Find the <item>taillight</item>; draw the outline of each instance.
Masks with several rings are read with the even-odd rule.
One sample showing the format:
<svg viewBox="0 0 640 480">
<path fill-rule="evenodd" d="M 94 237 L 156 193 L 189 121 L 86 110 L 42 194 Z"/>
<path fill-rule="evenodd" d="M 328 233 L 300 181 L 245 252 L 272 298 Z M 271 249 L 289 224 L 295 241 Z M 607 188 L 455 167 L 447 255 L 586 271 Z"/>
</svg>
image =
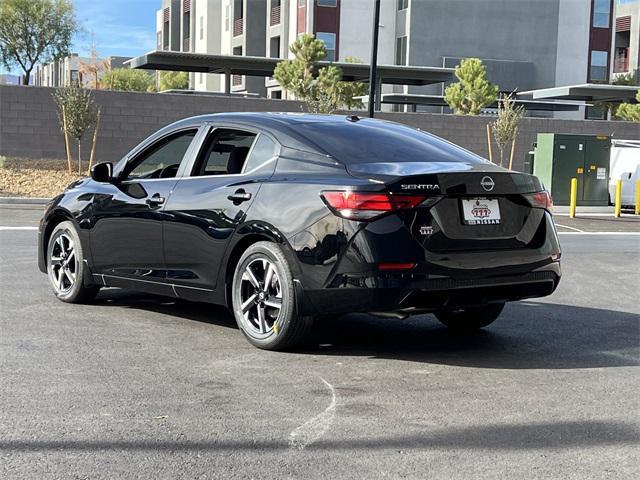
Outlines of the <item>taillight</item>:
<svg viewBox="0 0 640 480">
<path fill-rule="evenodd" d="M 551 211 L 553 207 L 553 203 L 552 198 L 549 192 L 545 190 L 530 194 L 525 194 L 524 196 L 533 208 L 542 208 Z"/>
<path fill-rule="evenodd" d="M 354 220 L 368 220 L 387 212 L 390 212 L 402 209 L 407 209 L 415 207 L 424 201 L 427 197 L 420 195 L 408 195 L 384 193 L 355 192 L 349 191 L 329 191 L 322 193 L 322 197 L 330 208 L 336 213 L 342 217 Z"/>
</svg>

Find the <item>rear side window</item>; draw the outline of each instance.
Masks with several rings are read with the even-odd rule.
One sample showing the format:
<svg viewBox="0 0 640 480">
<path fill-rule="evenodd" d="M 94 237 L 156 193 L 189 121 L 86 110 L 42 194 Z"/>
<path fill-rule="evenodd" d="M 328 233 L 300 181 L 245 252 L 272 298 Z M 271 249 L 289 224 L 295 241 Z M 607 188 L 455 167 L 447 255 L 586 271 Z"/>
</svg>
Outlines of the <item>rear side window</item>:
<svg viewBox="0 0 640 480">
<path fill-rule="evenodd" d="M 422 131 L 396 124 L 363 119 L 357 122 L 305 123 L 296 126 L 297 131 L 334 158 L 346 164 L 386 162 L 453 162 L 486 163 L 484 159 L 462 148 Z"/>
<path fill-rule="evenodd" d="M 236 174 L 241 173 L 249 153 L 257 135 L 254 133 L 232 129 L 216 129 L 210 133 L 202 148 L 193 172 L 193 176 Z"/>
</svg>

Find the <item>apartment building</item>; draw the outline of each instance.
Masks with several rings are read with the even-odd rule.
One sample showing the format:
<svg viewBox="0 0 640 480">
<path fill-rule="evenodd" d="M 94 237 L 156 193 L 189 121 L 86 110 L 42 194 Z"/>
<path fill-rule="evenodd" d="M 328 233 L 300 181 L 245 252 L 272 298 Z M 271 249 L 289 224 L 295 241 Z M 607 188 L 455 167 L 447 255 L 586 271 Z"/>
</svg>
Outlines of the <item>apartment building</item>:
<svg viewBox="0 0 640 480">
<path fill-rule="evenodd" d="M 68 56 L 58 59 L 46 64 L 38 64 L 33 75 L 34 81 L 34 85 L 38 86 L 55 87 L 67 86 L 72 82 L 81 82 L 84 86 L 89 86 L 93 80 L 92 76 L 83 74 L 83 65 L 101 64 L 104 71 L 114 68 L 121 68 L 126 67 L 125 63 L 130 57 L 109 56 L 105 59 L 92 57 L 80 57 L 78 54 L 74 53 Z"/>
<path fill-rule="evenodd" d="M 381 0 L 378 64 L 389 64 L 455 67 L 465 57 L 480 57 L 486 64 L 490 80 L 500 86 L 502 91 L 525 90 L 591 82 L 607 82 L 622 66 L 622 61 L 614 60 L 611 53 L 616 41 L 615 59 L 634 58 L 637 66 L 638 47 L 638 0 Z M 350 58 L 368 62 L 370 57 L 373 14 L 373 0 L 163 0 L 162 9 L 158 11 L 158 49 L 213 54 L 263 56 L 282 58 L 291 57 L 287 47 L 302 33 L 311 33 L 326 43 L 328 60 L 344 61 Z M 230 91 L 235 92 L 250 92 L 274 98 L 282 98 L 287 96 L 273 79 L 233 76 Z M 212 74 L 192 74 L 191 87 L 197 90 L 224 90 L 224 76 Z M 382 92 L 442 94 L 444 86 L 410 87 L 384 85 Z M 635 65 L 630 59 L 628 69 Z"/>
<path fill-rule="evenodd" d="M 614 76 L 622 74 L 636 73 L 636 75 L 640 75 L 638 71 L 640 67 L 640 0 L 616 0 L 613 44 L 612 55 L 613 58 L 612 69 Z"/>
</svg>

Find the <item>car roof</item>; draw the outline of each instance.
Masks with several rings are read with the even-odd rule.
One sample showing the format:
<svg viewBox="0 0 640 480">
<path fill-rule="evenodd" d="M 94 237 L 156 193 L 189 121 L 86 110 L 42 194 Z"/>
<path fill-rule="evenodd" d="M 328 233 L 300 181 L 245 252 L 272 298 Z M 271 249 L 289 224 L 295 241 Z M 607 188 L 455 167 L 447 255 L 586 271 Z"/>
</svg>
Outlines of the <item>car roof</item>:
<svg viewBox="0 0 640 480">
<path fill-rule="evenodd" d="M 209 122 L 220 122 L 261 129 L 270 133 L 283 145 L 290 148 L 314 152 L 324 155 L 329 155 L 325 149 L 297 131 L 295 127 L 302 124 L 321 123 L 337 125 L 344 124 L 352 125 L 362 120 L 369 122 L 381 122 L 385 121 L 362 118 L 355 115 L 340 115 L 285 112 L 224 112 L 195 116 L 180 120 L 162 129 L 159 133 Z"/>
</svg>

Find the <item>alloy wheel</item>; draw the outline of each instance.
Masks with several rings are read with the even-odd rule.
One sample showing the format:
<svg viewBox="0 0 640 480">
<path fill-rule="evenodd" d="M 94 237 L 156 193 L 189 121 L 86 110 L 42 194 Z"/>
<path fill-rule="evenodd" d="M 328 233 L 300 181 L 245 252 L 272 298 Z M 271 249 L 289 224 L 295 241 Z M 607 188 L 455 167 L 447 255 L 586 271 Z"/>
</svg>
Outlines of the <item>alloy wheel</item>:
<svg viewBox="0 0 640 480">
<path fill-rule="evenodd" d="M 272 262 L 265 258 L 258 258 L 248 263 L 243 271 L 240 284 L 240 293 L 242 320 L 246 332 L 252 336 L 259 338 L 264 338 L 274 333 L 278 333 L 278 322 L 282 306 L 282 288 L 281 281 L 276 268 Z"/>
<path fill-rule="evenodd" d="M 60 233 L 55 239 L 50 249 L 49 260 L 49 266 L 50 276 L 53 284 L 58 293 L 65 294 L 69 292 L 74 286 L 77 280 L 78 262 L 74 243 L 71 237 L 65 233 Z"/>
</svg>

